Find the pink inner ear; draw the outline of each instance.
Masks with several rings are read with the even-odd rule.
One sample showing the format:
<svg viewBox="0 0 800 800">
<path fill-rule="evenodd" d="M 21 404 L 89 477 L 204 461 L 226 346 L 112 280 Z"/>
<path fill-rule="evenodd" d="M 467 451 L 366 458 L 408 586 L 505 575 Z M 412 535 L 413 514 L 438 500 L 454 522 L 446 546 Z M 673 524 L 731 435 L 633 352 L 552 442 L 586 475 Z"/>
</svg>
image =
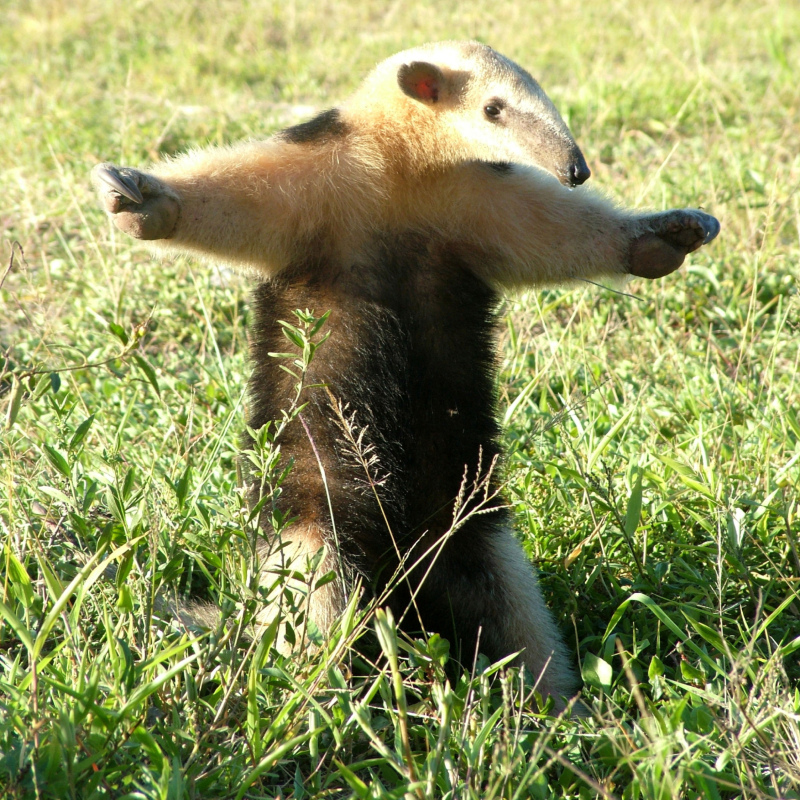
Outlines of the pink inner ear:
<svg viewBox="0 0 800 800">
<path fill-rule="evenodd" d="M 420 99 L 427 100 L 434 102 L 438 102 L 439 90 L 438 84 L 435 78 L 429 76 L 420 79 L 415 85 L 414 89 L 416 94 Z"/>
</svg>

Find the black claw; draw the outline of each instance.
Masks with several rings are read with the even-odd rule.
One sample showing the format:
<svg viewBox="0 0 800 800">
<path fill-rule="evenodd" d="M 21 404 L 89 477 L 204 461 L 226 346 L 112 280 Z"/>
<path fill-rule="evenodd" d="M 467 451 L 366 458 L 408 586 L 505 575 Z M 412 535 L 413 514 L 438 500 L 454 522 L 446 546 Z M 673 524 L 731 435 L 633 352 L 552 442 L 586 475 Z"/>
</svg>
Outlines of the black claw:
<svg viewBox="0 0 800 800">
<path fill-rule="evenodd" d="M 704 240 L 704 245 L 716 238 L 720 231 L 721 227 L 719 221 L 715 218 L 709 215 L 707 215 L 704 220 L 706 229 L 706 234 Z"/>
<path fill-rule="evenodd" d="M 97 177 L 120 194 L 132 201 L 138 204 L 143 203 L 144 199 L 142 194 L 135 182 L 131 177 L 120 172 L 115 168 L 108 166 L 104 166 L 96 170 Z"/>
</svg>

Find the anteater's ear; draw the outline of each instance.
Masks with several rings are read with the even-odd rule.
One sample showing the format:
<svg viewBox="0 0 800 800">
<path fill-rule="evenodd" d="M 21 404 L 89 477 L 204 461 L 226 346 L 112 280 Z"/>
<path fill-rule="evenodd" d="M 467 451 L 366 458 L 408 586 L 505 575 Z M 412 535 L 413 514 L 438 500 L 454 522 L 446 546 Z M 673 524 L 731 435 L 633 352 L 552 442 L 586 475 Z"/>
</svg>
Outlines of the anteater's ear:
<svg viewBox="0 0 800 800">
<path fill-rule="evenodd" d="M 439 101 L 441 93 L 445 90 L 445 79 L 441 70 L 436 65 L 426 62 L 417 61 L 400 66 L 397 76 L 398 84 L 404 93 L 415 100 L 428 104 L 433 104 Z"/>
</svg>

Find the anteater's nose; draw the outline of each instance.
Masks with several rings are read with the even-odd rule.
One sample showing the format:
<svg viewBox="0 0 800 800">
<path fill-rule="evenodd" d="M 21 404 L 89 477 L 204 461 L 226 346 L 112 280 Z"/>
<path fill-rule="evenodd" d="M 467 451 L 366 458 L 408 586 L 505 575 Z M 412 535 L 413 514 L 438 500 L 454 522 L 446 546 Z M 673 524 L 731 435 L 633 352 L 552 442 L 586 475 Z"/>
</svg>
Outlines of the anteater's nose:
<svg viewBox="0 0 800 800">
<path fill-rule="evenodd" d="M 590 178 L 591 172 L 582 155 L 579 160 L 572 164 L 569 170 L 570 184 L 573 186 L 581 185 Z"/>
</svg>

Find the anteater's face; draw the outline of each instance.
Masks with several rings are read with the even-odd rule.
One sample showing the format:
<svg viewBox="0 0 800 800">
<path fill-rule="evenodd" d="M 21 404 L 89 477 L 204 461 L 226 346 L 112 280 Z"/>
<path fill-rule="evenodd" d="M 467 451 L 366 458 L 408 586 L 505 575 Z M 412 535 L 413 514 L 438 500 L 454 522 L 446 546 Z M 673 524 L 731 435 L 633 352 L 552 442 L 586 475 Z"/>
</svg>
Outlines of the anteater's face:
<svg viewBox="0 0 800 800">
<path fill-rule="evenodd" d="M 525 70 L 488 47 L 477 43 L 441 43 L 402 53 L 392 60 L 400 89 L 411 99 L 428 107 L 439 123 L 451 130 L 460 144 L 464 157 L 497 162 L 510 162 L 537 166 L 551 173 L 567 186 L 576 186 L 586 181 L 591 173 L 581 152 L 557 110 L 538 84 Z"/>
<path fill-rule="evenodd" d="M 454 121 L 465 138 L 473 138 L 492 153 L 494 159 L 540 166 L 553 174 L 565 185 L 572 186 L 581 184 L 589 178 L 591 173 L 579 148 L 555 107 L 536 81 L 518 65 L 488 48 L 481 48 L 475 62 L 482 67 L 467 82 L 461 103 Z"/>
</svg>

